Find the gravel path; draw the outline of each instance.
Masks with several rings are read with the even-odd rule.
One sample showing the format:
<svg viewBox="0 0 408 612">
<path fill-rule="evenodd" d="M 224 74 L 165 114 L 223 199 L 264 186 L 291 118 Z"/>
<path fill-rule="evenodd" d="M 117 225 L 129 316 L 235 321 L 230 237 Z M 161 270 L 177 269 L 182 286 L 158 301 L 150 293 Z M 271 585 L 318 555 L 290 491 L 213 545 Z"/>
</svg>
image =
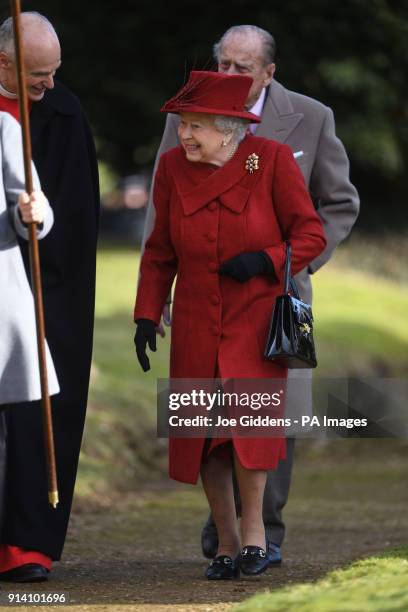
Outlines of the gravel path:
<svg viewBox="0 0 408 612">
<path fill-rule="evenodd" d="M 83 501 L 76 503 L 63 562 L 56 565 L 50 581 L 45 584 L 27 587 L 4 585 L 3 591 L 68 592 L 70 599 L 69 609 L 90 610 L 158 612 L 167 611 L 189 612 L 230 610 L 235 604 L 257 592 L 317 579 L 331 569 L 342 566 L 357 558 L 408 542 L 408 514 L 406 510 L 408 499 L 406 445 L 377 440 L 353 440 L 332 442 L 330 447 L 317 447 L 307 442 L 298 445 L 295 473 L 290 501 L 286 513 L 288 531 L 284 549 L 284 564 L 255 579 L 245 578 L 234 582 L 210 583 L 203 576 L 207 563 L 201 556 L 199 546 L 200 529 L 206 514 L 206 506 L 201 488 L 173 485 L 169 483 L 86 505 Z M 37 610 L 55 610 L 59 608 L 48 606 Z"/>
</svg>

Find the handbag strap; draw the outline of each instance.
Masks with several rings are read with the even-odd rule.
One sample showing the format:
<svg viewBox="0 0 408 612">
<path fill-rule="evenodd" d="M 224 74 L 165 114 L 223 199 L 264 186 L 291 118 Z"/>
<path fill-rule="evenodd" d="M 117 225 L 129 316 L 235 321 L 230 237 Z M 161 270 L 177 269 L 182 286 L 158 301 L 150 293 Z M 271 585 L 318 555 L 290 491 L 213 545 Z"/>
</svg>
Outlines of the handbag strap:
<svg viewBox="0 0 408 612">
<path fill-rule="evenodd" d="M 294 279 L 291 275 L 291 262 L 292 248 L 290 242 L 286 240 L 286 253 L 285 270 L 284 287 L 284 291 L 286 295 L 291 291 L 295 298 L 300 299 L 299 294 L 296 283 Z"/>
</svg>

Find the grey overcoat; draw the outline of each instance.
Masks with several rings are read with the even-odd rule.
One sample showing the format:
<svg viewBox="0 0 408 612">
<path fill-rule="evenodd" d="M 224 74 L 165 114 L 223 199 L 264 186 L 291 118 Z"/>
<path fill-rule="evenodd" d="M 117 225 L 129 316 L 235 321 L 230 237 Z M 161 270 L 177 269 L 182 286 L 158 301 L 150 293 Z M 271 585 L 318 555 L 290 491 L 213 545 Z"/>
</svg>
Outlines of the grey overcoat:
<svg viewBox="0 0 408 612">
<path fill-rule="evenodd" d="M 287 90 L 274 78 L 271 83 L 261 116 L 262 121 L 257 128 L 256 135 L 288 144 L 292 150 L 323 224 L 327 241 L 326 249 L 305 269 L 295 276 L 301 297 L 310 304 L 312 300 L 312 288 L 310 276 L 329 260 L 338 244 L 347 237 L 358 215 L 359 209 L 359 199 L 357 191 L 350 181 L 348 157 L 341 141 L 336 135 L 334 118 L 332 110 L 318 101 L 304 95 Z M 293 384 L 287 386 L 286 407 L 286 415 L 295 419 L 303 414 L 311 414 L 312 405 L 311 396 L 311 370 L 289 370 L 288 379 L 293 380 Z M 178 116 L 169 114 L 167 118 L 164 134 L 157 154 L 154 175 L 161 154 L 178 144 L 177 130 L 179 122 Z M 155 212 L 151 190 L 146 218 L 143 247 L 154 226 Z M 295 427 L 286 432 L 290 435 L 302 431 Z"/>
<path fill-rule="evenodd" d="M 41 398 L 41 393 L 37 349 L 34 303 L 17 240 L 17 234 L 28 240 L 28 231 L 21 221 L 17 209 L 18 196 L 25 188 L 21 136 L 21 129 L 16 120 L 7 113 L 0 112 L 0 158 L 1 162 L 0 187 L 0 405 L 18 402 L 37 400 Z M 60 392 L 54 367 L 47 346 L 47 356 L 49 391 L 51 395 Z M 51 229 L 53 222 L 52 210 L 47 202 L 46 214 L 42 229 L 38 233 L 38 238 L 43 238 Z M 40 185 L 33 165 L 34 189 L 39 190 Z"/>
</svg>

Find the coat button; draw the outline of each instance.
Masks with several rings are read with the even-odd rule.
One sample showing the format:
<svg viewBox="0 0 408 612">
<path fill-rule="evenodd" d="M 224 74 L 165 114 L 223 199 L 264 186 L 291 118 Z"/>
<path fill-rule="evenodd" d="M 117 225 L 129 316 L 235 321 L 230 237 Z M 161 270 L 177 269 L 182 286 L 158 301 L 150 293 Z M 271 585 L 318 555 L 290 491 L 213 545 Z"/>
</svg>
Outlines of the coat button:
<svg viewBox="0 0 408 612">
<path fill-rule="evenodd" d="M 213 295 L 210 296 L 210 300 L 211 304 L 216 305 L 218 305 L 220 303 L 220 299 L 218 295 L 213 294 Z"/>
<path fill-rule="evenodd" d="M 207 234 L 207 237 L 208 241 L 212 243 L 216 241 L 216 234 L 212 232 L 211 232 Z"/>
<path fill-rule="evenodd" d="M 211 262 L 208 264 L 208 268 L 211 272 L 215 272 L 214 273 L 218 271 L 218 267 L 217 263 L 213 262 Z"/>
<path fill-rule="evenodd" d="M 211 211 L 215 211 L 218 207 L 217 203 L 215 202 L 210 202 L 208 205 L 208 209 Z"/>
<path fill-rule="evenodd" d="M 215 325 L 213 326 L 212 327 L 212 332 L 214 336 L 218 336 L 220 334 L 220 330 L 219 326 Z"/>
</svg>

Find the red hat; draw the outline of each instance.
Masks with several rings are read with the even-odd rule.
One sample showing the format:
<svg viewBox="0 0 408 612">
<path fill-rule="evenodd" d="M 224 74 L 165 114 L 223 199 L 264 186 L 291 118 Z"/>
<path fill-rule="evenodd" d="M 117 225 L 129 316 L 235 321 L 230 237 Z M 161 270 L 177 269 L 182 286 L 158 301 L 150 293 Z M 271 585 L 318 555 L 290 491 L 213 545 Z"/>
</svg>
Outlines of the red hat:
<svg viewBox="0 0 408 612">
<path fill-rule="evenodd" d="M 178 93 L 165 103 L 160 111 L 173 113 L 190 112 L 238 117 L 254 122 L 261 123 L 261 118 L 245 110 L 245 105 L 253 80 L 251 77 L 243 75 L 228 75 L 223 73 L 204 71 L 191 71 L 188 82 L 180 89 Z"/>
</svg>

